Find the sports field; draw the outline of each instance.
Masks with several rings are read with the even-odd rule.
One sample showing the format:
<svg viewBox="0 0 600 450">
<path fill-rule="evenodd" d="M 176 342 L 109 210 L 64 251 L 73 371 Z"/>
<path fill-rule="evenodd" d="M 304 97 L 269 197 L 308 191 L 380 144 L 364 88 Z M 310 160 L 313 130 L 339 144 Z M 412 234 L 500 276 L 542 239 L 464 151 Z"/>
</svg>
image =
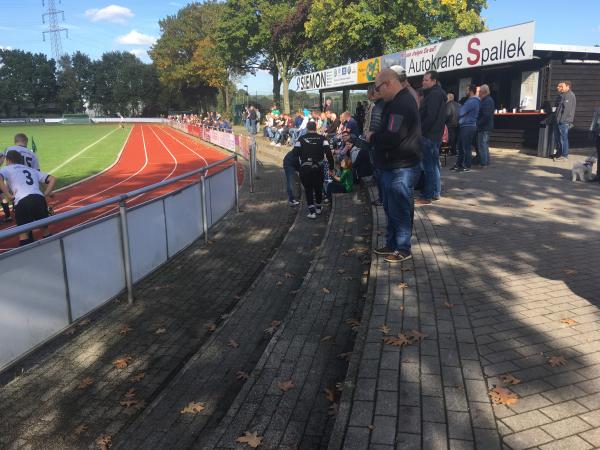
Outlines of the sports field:
<svg viewBox="0 0 600 450">
<path fill-rule="evenodd" d="M 25 133 L 29 138 L 29 149 L 34 138 L 42 171 L 50 173 L 58 178 L 57 188 L 65 186 L 100 172 L 113 164 L 122 148 L 131 130 L 131 126 L 127 125 L 122 129 L 114 124 L 102 124 L 68 125 L 56 124 L 34 125 L 4 125 L 0 126 L 0 149 L 2 150 L 13 143 L 13 138 L 16 133 Z"/>
</svg>

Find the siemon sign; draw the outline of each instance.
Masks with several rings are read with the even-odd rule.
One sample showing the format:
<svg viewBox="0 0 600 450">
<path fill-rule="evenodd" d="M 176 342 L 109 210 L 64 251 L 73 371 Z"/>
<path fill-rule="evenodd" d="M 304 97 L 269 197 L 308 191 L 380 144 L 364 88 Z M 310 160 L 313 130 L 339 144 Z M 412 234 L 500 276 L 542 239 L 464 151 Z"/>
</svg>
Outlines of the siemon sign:
<svg viewBox="0 0 600 450">
<path fill-rule="evenodd" d="M 430 70 L 441 72 L 493 65 L 533 59 L 535 22 L 522 24 L 467 36 L 412 49 L 402 52 L 405 59 L 402 62 L 409 77 L 421 75 Z M 322 89 L 357 84 L 357 80 L 349 79 L 338 80 L 333 72 L 341 68 L 335 68 L 295 77 L 292 85 L 296 87 L 296 91 L 302 91 Z M 380 58 L 386 59 L 385 55 Z"/>
</svg>

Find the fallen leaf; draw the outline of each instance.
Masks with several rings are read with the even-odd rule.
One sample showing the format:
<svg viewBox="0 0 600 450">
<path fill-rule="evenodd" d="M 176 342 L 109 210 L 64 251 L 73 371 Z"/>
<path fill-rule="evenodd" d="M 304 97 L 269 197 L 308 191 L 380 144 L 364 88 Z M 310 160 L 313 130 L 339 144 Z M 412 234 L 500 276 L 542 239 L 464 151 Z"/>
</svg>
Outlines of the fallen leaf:
<svg viewBox="0 0 600 450">
<path fill-rule="evenodd" d="M 123 325 L 122 325 L 119 331 L 120 334 L 126 334 L 131 331 L 132 331 L 132 329 L 129 325 L 125 324 Z"/>
<path fill-rule="evenodd" d="M 217 326 L 213 323 L 211 323 L 206 325 L 207 331 L 212 332 L 214 332 L 217 328 Z"/>
<path fill-rule="evenodd" d="M 407 333 L 408 338 L 409 337 L 413 342 L 419 342 L 425 339 L 429 335 L 414 329 Z"/>
<path fill-rule="evenodd" d="M 124 398 L 128 399 L 132 399 L 135 398 L 136 394 L 136 390 L 135 388 L 131 388 L 124 394 Z"/>
<path fill-rule="evenodd" d="M 77 331 L 77 327 L 76 326 L 72 326 L 72 327 L 68 329 L 64 332 L 63 333 L 64 336 L 69 336 L 73 335 Z"/>
<path fill-rule="evenodd" d="M 230 339 L 227 345 L 232 348 L 236 349 L 239 348 L 240 344 L 236 341 L 232 339 L 231 341 Z"/>
<path fill-rule="evenodd" d="M 87 325 L 91 323 L 91 320 L 89 319 L 85 319 L 77 323 L 78 328 L 79 327 L 82 327 Z"/>
<path fill-rule="evenodd" d="M 328 342 L 333 341 L 334 337 L 330 335 L 326 336 L 325 336 L 321 338 L 321 342 Z"/>
<path fill-rule="evenodd" d="M 73 433 L 75 436 L 79 436 L 87 431 L 88 427 L 88 426 L 84 424 L 80 424 L 74 429 Z"/>
<path fill-rule="evenodd" d="M 88 376 L 81 381 L 77 387 L 79 389 L 84 389 L 93 384 L 94 380 Z"/>
<path fill-rule="evenodd" d="M 566 363 L 566 359 L 562 356 L 550 356 L 548 359 L 548 364 L 553 367 L 564 366 Z"/>
<path fill-rule="evenodd" d="M 236 300 L 240 300 L 242 297 L 239 295 L 235 295 L 233 298 Z"/>
<path fill-rule="evenodd" d="M 155 333 L 156 334 L 158 335 L 163 334 L 167 332 L 167 329 L 165 328 L 160 328 L 156 330 Z"/>
<path fill-rule="evenodd" d="M 214 240 L 208 240 L 207 243 L 208 245 L 212 245 L 216 243 L 216 241 Z"/>
<path fill-rule="evenodd" d="M 96 439 L 96 443 L 97 443 L 101 450 L 106 450 L 111 446 L 112 442 L 112 437 L 109 435 L 101 435 Z"/>
<path fill-rule="evenodd" d="M 264 330 L 265 333 L 270 334 L 274 334 L 281 324 L 281 321 L 279 321 L 275 320 L 271 322 L 271 326 L 265 329 Z"/>
<path fill-rule="evenodd" d="M 331 291 L 327 288 L 322 288 L 322 290 L 325 294 L 329 294 Z"/>
<path fill-rule="evenodd" d="M 282 281 L 278 281 L 277 280 L 276 285 L 279 286 L 283 285 L 283 282 Z"/>
<path fill-rule="evenodd" d="M 292 380 L 286 380 L 284 381 L 279 381 L 277 384 L 278 388 L 284 392 L 286 392 L 296 387 L 296 386 Z"/>
<path fill-rule="evenodd" d="M 145 376 L 145 374 L 144 372 L 140 372 L 132 377 L 131 380 L 133 382 L 138 382 L 142 380 Z"/>
<path fill-rule="evenodd" d="M 447 302 L 444 302 L 443 306 L 448 309 L 450 309 L 454 308 L 455 305 L 451 303 Z"/>
<path fill-rule="evenodd" d="M 411 343 L 410 339 L 404 334 L 403 333 L 399 333 L 397 337 L 395 336 L 387 336 L 383 338 L 383 342 L 390 345 L 395 346 L 401 347 L 410 345 Z"/>
<path fill-rule="evenodd" d="M 562 323 L 568 326 L 573 325 L 577 323 L 574 319 L 568 318 L 564 318 L 566 319 L 561 319 L 561 323 Z"/>
<path fill-rule="evenodd" d="M 578 273 L 577 270 L 570 268 L 566 268 L 562 270 L 565 275 L 569 276 L 576 275 Z"/>
<path fill-rule="evenodd" d="M 327 400 L 332 403 L 336 402 L 337 398 L 337 394 L 335 390 L 329 388 L 325 388 L 324 390 L 326 397 Z"/>
<path fill-rule="evenodd" d="M 352 276 L 344 276 L 343 275 L 342 280 L 346 281 L 350 281 L 354 279 Z"/>
<path fill-rule="evenodd" d="M 345 359 L 346 361 L 350 361 L 351 357 L 351 356 L 353 352 L 345 352 L 337 355 L 338 358 L 341 359 Z"/>
<path fill-rule="evenodd" d="M 410 268 L 404 267 L 400 269 L 402 273 L 403 272 L 409 272 L 413 270 Z"/>
<path fill-rule="evenodd" d="M 191 402 L 188 405 L 183 408 L 180 412 L 182 414 L 196 414 L 202 412 L 205 408 L 205 403 Z"/>
<path fill-rule="evenodd" d="M 339 407 L 338 403 L 333 403 L 329 406 L 328 411 L 328 415 L 332 416 L 336 416 L 338 412 L 339 408 Z"/>
<path fill-rule="evenodd" d="M 292 279 L 296 276 L 292 273 L 286 272 L 284 275 L 286 279 Z"/>
<path fill-rule="evenodd" d="M 128 399 L 124 400 L 121 400 L 120 403 L 121 406 L 127 409 L 134 409 L 138 410 L 143 408 L 145 405 L 145 401 L 141 400 L 133 399 Z"/>
<path fill-rule="evenodd" d="M 360 326 L 360 321 L 356 320 L 358 319 L 351 318 L 345 320 L 345 323 L 350 326 L 352 330 L 357 330 Z"/>
<path fill-rule="evenodd" d="M 511 405 L 517 403 L 518 399 L 518 396 L 507 388 L 494 386 L 488 392 L 493 404 L 500 405 Z"/>
<path fill-rule="evenodd" d="M 408 288 L 408 284 L 404 282 L 398 284 L 398 287 L 402 289 Z"/>
<path fill-rule="evenodd" d="M 350 254 L 366 254 L 370 253 L 370 248 L 366 247 L 354 247 L 346 251 Z"/>
<path fill-rule="evenodd" d="M 243 436 L 238 437 L 234 442 L 245 444 L 252 448 L 258 448 L 262 443 L 263 437 L 258 436 L 257 430 L 253 433 L 252 433 L 246 431 Z"/>
<path fill-rule="evenodd" d="M 248 373 L 242 371 L 238 371 L 236 375 L 236 378 L 239 380 L 248 380 L 250 376 Z"/>
<path fill-rule="evenodd" d="M 371 424 L 372 425 L 368 425 L 367 427 L 371 432 L 375 430 L 375 426 Z"/>
<path fill-rule="evenodd" d="M 343 274 L 345 273 L 345 269 L 338 269 L 337 272 L 339 274 Z"/>
<path fill-rule="evenodd" d="M 521 383 L 521 380 L 515 377 L 511 374 L 509 373 L 505 373 L 507 374 L 500 375 L 500 377 L 499 377 L 503 384 L 508 385 L 515 385 Z"/>
<path fill-rule="evenodd" d="M 116 368 L 121 369 L 125 368 L 129 365 L 132 360 L 132 357 L 125 357 L 113 361 L 113 363 L 112 363 Z"/>
<path fill-rule="evenodd" d="M 377 329 L 380 331 L 384 334 L 387 335 L 391 330 L 391 329 L 388 325 L 384 324 L 383 324 Z"/>
</svg>

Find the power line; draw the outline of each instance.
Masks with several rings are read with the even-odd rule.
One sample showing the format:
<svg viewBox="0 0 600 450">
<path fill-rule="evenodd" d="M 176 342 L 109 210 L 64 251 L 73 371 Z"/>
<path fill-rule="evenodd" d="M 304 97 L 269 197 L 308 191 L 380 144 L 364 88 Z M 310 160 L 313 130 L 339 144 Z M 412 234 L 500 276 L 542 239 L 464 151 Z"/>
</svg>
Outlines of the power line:
<svg viewBox="0 0 600 450">
<path fill-rule="evenodd" d="M 62 54 L 61 32 L 65 30 L 67 39 L 68 39 L 68 29 L 59 25 L 59 16 L 62 16 L 63 23 L 65 19 L 64 11 L 56 9 L 55 0 L 47 0 L 48 7 L 47 12 L 42 15 L 42 22 L 46 24 L 46 18 L 48 18 L 48 23 L 49 25 L 47 30 L 43 31 L 43 41 L 46 42 L 46 34 L 49 34 L 51 43 L 53 59 L 58 62 Z M 45 6 L 46 1 L 42 0 L 42 5 Z M 60 4 L 61 0 L 58 0 Z"/>
</svg>

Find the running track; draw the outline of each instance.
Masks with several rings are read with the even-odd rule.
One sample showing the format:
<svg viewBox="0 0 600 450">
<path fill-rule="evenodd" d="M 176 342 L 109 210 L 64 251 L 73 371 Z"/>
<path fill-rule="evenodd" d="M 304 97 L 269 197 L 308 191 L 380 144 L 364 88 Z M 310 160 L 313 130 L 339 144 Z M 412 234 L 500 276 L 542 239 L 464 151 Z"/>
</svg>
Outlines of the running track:
<svg viewBox="0 0 600 450">
<path fill-rule="evenodd" d="M 206 145 L 183 133 L 163 125 L 135 124 L 116 164 L 101 174 L 57 192 L 50 202 L 57 214 L 138 189 L 200 168 L 225 158 L 229 155 Z M 118 206 L 108 206 L 68 220 L 62 221 L 50 227 L 50 231 L 54 234 L 65 229 L 114 213 L 118 210 Z M 155 198 L 198 180 L 198 175 L 129 200 L 127 206 L 133 206 Z M 18 246 L 18 238 L 14 237 L 0 242 L 0 251 L 5 251 Z M 209 170 L 209 174 L 223 169 L 233 163 L 229 162 Z M 243 173 L 238 165 L 238 183 L 241 184 Z M 7 229 L 6 224 L 1 229 Z M 36 238 L 40 238 L 37 231 Z"/>
</svg>

